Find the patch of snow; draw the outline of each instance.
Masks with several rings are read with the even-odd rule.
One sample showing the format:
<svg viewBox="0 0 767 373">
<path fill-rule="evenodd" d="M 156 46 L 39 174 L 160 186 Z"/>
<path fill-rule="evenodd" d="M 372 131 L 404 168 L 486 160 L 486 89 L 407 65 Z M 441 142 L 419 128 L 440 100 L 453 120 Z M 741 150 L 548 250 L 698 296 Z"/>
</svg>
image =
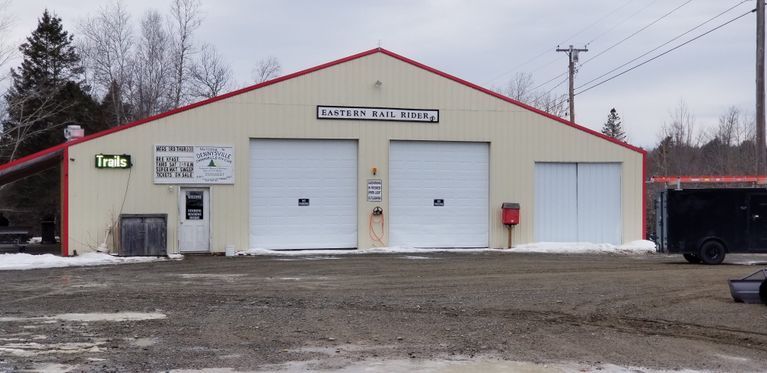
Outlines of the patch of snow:
<svg viewBox="0 0 767 373">
<path fill-rule="evenodd" d="M 371 359 L 356 361 L 343 357 L 338 357 L 336 352 L 333 357 L 304 361 L 295 361 L 279 364 L 268 365 L 261 367 L 260 372 L 271 372 L 294 373 L 310 371 L 320 372 L 350 373 L 355 372 L 378 373 L 418 372 L 423 373 L 450 372 L 522 372 L 535 373 L 558 372 L 591 372 L 596 371 L 608 373 L 631 373 L 635 372 L 656 373 L 666 372 L 687 373 L 700 372 L 694 370 L 677 368 L 671 369 L 654 369 L 632 366 L 622 366 L 605 363 L 598 363 L 594 364 L 575 362 L 566 362 L 544 363 L 504 360 L 488 358 L 471 358 L 459 356 L 448 359 L 437 359 L 427 360 L 415 359 L 399 360 Z M 194 371 L 188 370 L 184 372 L 226 372 L 225 368 L 218 368 L 222 370 L 204 370 Z"/>
<path fill-rule="evenodd" d="M 506 250 L 500 249 L 479 248 L 465 249 L 439 248 L 421 248 L 399 247 L 379 247 L 375 248 L 340 250 L 282 250 L 276 249 L 254 248 L 237 252 L 238 256 L 302 256 L 348 255 L 373 254 L 403 253 L 407 254 L 422 253 L 451 252 L 471 253 L 484 252 L 502 252 Z"/>
<path fill-rule="evenodd" d="M 0 345 L 0 352 L 6 353 L 14 356 L 27 357 L 45 354 L 73 354 L 91 352 L 101 352 L 100 346 L 106 342 L 100 341 L 89 343 L 65 343 L 43 344 L 34 342 L 24 343 L 11 343 Z"/>
<path fill-rule="evenodd" d="M 620 245 L 604 244 L 599 244 L 584 242 L 573 242 L 569 243 L 559 242 L 544 242 L 519 245 L 514 247 L 509 251 L 521 253 L 551 253 L 574 254 L 647 254 L 656 252 L 656 246 L 653 241 L 639 240 Z"/>
<path fill-rule="evenodd" d="M 404 259 L 415 260 L 424 260 L 439 259 L 437 258 L 423 256 L 407 255 L 409 256 L 405 256 L 401 257 Z"/>
<path fill-rule="evenodd" d="M 544 242 L 519 245 L 509 249 L 473 248 L 469 249 L 453 248 L 422 248 L 400 247 L 383 247 L 363 249 L 337 250 L 283 250 L 260 248 L 254 248 L 237 252 L 237 256 L 266 256 L 299 257 L 309 256 L 315 258 L 319 256 L 355 255 L 366 254 L 414 254 L 451 252 L 458 253 L 478 253 L 485 252 L 508 253 L 528 253 L 601 254 L 609 253 L 618 254 L 639 254 L 656 253 L 655 243 L 651 241 L 639 240 L 620 245 L 590 243 L 586 242 Z M 405 257 L 411 259 L 424 259 L 428 257 Z"/>
<path fill-rule="evenodd" d="M 173 276 L 178 276 L 184 279 L 199 279 L 218 280 L 232 282 L 237 278 L 245 276 L 245 274 L 206 274 L 201 273 L 197 274 L 178 274 Z"/>
<path fill-rule="evenodd" d="M 114 322 L 129 321 L 136 321 L 164 319 L 168 317 L 164 314 L 155 312 L 153 313 L 129 312 L 117 312 L 115 313 L 70 313 L 51 316 L 33 317 L 0 317 L 0 322 L 11 322 L 34 321 L 36 320 L 45 322 L 50 321 L 72 321 L 87 322 L 110 321 Z"/>
<path fill-rule="evenodd" d="M 70 267 L 77 266 L 92 266 L 137 263 L 142 263 L 167 260 L 166 258 L 158 257 L 119 257 L 101 253 L 87 253 L 71 257 L 62 257 L 51 254 L 35 255 L 20 253 L 7 254 L 0 254 L 0 270 L 24 270 L 44 268 Z"/>
<path fill-rule="evenodd" d="M 42 237 L 36 236 L 37 237 L 32 237 L 26 242 L 29 244 L 38 244 L 42 243 Z"/>
</svg>

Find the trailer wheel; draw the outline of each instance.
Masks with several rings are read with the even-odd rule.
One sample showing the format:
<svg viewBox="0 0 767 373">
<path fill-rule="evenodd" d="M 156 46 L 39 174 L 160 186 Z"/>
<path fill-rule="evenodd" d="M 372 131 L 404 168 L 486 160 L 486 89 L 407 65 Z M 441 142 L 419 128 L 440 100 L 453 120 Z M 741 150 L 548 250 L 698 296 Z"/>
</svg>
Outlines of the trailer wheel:
<svg viewBox="0 0 767 373">
<path fill-rule="evenodd" d="M 711 240 L 705 242 L 701 247 L 698 256 L 703 263 L 709 265 L 714 265 L 721 264 L 723 261 L 726 253 L 724 246 L 720 242 Z"/>
<path fill-rule="evenodd" d="M 760 298 L 763 304 L 767 305 L 767 279 L 765 279 L 762 283 L 759 289 L 759 292 Z"/>
<path fill-rule="evenodd" d="M 682 255 L 689 263 L 693 264 L 697 264 L 701 263 L 701 259 L 696 254 L 686 253 Z"/>
</svg>

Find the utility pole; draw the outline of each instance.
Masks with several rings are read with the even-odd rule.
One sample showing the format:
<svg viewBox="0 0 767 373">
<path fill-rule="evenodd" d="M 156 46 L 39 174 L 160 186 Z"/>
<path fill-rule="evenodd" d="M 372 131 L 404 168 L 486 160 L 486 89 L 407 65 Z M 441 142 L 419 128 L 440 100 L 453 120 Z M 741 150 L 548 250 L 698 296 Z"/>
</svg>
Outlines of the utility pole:
<svg viewBox="0 0 767 373">
<path fill-rule="evenodd" d="M 572 46 L 574 45 L 570 45 L 569 48 L 564 49 L 562 48 L 557 48 L 556 51 L 559 52 L 567 52 L 569 59 L 569 111 L 570 121 L 574 123 L 575 121 L 574 88 L 574 78 L 576 71 L 576 65 L 578 61 L 580 51 L 581 52 L 586 52 L 589 50 L 586 48 L 579 49 Z"/>
<path fill-rule="evenodd" d="M 767 175 L 766 169 L 767 163 L 767 148 L 765 145 L 765 7 L 764 0 L 757 0 L 756 13 L 757 13 L 756 42 L 756 134 L 757 138 L 756 141 L 757 151 L 756 157 L 757 175 L 762 176 Z"/>
</svg>

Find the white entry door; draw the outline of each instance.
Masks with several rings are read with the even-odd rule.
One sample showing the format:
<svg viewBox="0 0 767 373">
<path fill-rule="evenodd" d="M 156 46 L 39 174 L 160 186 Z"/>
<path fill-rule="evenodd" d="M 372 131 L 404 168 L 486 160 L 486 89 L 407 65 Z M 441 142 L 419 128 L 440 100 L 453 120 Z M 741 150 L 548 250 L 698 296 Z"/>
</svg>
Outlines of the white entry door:
<svg viewBox="0 0 767 373">
<path fill-rule="evenodd" d="M 206 252 L 210 251 L 210 211 L 209 188 L 192 188 L 182 187 L 180 190 L 180 206 L 179 227 L 178 231 L 179 237 L 179 248 L 180 252 Z"/>
<path fill-rule="evenodd" d="M 487 143 L 403 141 L 392 141 L 390 145 L 389 166 L 390 172 L 389 229 L 391 246 L 422 247 L 487 247 L 489 231 L 488 199 L 489 189 L 489 147 Z"/>
<path fill-rule="evenodd" d="M 290 249 L 333 248 L 357 248 L 357 142 L 352 140 L 308 140 L 254 139 L 250 143 L 250 248 Z"/>
</svg>

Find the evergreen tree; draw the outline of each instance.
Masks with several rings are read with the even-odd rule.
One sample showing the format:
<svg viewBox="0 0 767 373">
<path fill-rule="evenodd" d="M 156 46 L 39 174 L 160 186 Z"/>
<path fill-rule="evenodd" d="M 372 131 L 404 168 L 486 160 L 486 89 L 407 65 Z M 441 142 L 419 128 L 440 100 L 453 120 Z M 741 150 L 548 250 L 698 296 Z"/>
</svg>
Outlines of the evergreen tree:
<svg viewBox="0 0 767 373">
<path fill-rule="evenodd" d="M 80 124 L 90 132 L 107 128 L 102 124 L 100 108 L 89 94 L 82 81 L 83 71 L 79 56 L 73 44 L 73 36 L 64 30 L 61 19 L 46 10 L 38 21 L 37 27 L 19 48 L 23 60 L 19 67 L 11 70 L 12 84 L 5 96 L 7 111 L 0 139 L 0 163 L 4 163 L 64 142 L 63 128 L 70 124 Z M 59 170 L 55 168 L 40 172 L 29 177 L 1 187 L 0 207 L 11 212 L 9 216 L 12 224 L 38 228 L 41 217 L 53 214 L 59 210 Z"/>
<path fill-rule="evenodd" d="M 8 110 L 8 119 L 3 125 L 4 130 L 2 160 L 7 161 L 21 157 L 60 143 L 64 140 L 62 129 L 66 123 L 82 119 L 80 104 L 92 105 L 92 100 L 82 85 L 82 69 L 79 57 L 72 43 L 73 37 L 64 30 L 60 18 L 53 16 L 46 10 L 38 22 L 37 27 L 19 48 L 23 59 L 20 67 L 11 70 L 12 84 L 5 98 Z"/>
<path fill-rule="evenodd" d="M 605 122 L 601 131 L 603 134 L 621 141 L 626 141 L 626 135 L 622 127 L 622 121 L 615 108 L 611 108 L 607 121 Z"/>
</svg>

